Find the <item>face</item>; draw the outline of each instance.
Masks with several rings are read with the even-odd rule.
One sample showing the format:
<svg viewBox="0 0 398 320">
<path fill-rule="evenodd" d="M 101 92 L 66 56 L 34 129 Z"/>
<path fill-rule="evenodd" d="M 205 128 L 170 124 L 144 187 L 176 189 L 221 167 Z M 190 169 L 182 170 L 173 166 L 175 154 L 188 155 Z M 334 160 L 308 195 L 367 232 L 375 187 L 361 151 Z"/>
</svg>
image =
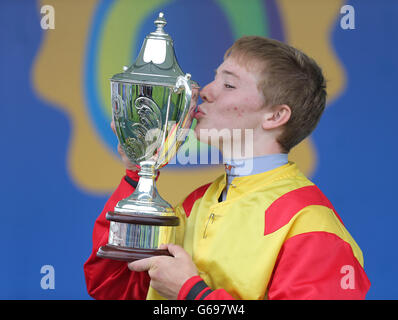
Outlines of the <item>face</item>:
<svg viewBox="0 0 398 320">
<path fill-rule="evenodd" d="M 243 66 L 239 65 L 232 57 L 229 57 L 217 68 L 214 80 L 203 88 L 200 93 L 203 103 L 199 105 L 195 116 L 197 123 L 195 130 L 198 139 L 202 142 L 214 145 L 215 135 L 219 132 L 230 132 L 229 137 L 232 137 L 232 129 L 241 129 L 244 135 L 244 129 L 253 129 L 254 137 L 262 131 L 261 127 L 263 112 L 264 99 L 257 87 L 258 79 L 256 73 L 248 70 Z M 225 143 L 228 138 L 228 134 L 225 136 L 220 134 L 218 143 Z"/>
</svg>

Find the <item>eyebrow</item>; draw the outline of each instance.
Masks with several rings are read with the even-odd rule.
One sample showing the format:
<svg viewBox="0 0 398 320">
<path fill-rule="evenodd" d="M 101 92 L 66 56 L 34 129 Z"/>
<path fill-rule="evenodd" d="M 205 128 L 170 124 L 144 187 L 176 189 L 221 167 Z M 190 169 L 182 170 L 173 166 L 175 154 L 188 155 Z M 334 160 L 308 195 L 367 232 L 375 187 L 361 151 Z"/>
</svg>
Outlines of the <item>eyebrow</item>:
<svg viewBox="0 0 398 320">
<path fill-rule="evenodd" d="M 240 77 L 236 74 L 232 72 L 227 70 L 224 70 L 220 72 L 224 74 L 230 75 L 237 78 L 238 80 L 239 78 Z M 215 74 L 219 73 L 217 71 L 217 69 L 214 70 Z"/>
</svg>

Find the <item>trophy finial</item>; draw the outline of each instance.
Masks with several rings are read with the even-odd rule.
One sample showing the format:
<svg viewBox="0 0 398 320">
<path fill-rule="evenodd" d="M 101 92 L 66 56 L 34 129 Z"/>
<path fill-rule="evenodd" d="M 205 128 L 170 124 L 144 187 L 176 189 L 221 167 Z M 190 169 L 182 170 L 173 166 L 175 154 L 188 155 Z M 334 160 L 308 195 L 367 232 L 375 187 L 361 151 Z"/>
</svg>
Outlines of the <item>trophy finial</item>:
<svg viewBox="0 0 398 320">
<path fill-rule="evenodd" d="M 182 71 L 179 65 L 175 54 L 172 37 L 163 29 L 167 23 L 164 12 L 157 11 L 156 17 L 153 21 L 156 27 L 153 31 L 148 34 L 145 38 L 138 56 L 132 65 L 127 68 L 124 68 L 122 73 L 118 73 L 112 77 L 112 81 L 117 81 L 133 83 L 143 83 L 157 85 L 161 84 L 170 87 L 174 87 L 179 76 L 185 77 L 185 72 Z M 200 87 L 197 83 L 188 77 L 187 80 L 195 87 Z"/>
<path fill-rule="evenodd" d="M 160 12 L 158 17 L 154 22 L 157 28 L 155 32 L 155 33 L 164 34 L 165 34 L 163 28 L 167 23 L 166 19 L 164 17 L 164 13 L 162 12 Z"/>
</svg>

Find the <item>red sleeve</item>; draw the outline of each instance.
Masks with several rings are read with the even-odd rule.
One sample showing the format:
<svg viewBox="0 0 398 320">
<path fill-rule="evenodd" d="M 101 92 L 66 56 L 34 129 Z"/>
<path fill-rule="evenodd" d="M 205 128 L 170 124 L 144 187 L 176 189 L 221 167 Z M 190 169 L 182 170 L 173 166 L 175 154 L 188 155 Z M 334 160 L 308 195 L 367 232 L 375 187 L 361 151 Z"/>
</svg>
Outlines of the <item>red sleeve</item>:
<svg viewBox="0 0 398 320">
<path fill-rule="evenodd" d="M 326 232 L 309 232 L 292 237 L 285 242 L 280 252 L 274 268 L 274 272 L 269 284 L 268 291 L 268 299 L 308 299 L 312 300 L 321 299 L 329 300 L 334 299 L 364 299 L 370 286 L 370 283 L 362 267 L 354 255 L 350 245 L 334 234 Z"/>
<path fill-rule="evenodd" d="M 84 270 L 87 288 L 89 295 L 96 299 L 107 299 L 111 300 L 122 299 L 145 299 L 148 291 L 150 279 L 147 272 L 133 272 L 128 269 L 126 262 L 100 258 L 95 255 L 100 247 L 107 244 L 108 240 L 109 226 L 110 222 L 105 217 L 106 213 L 113 210 L 118 201 L 128 196 L 134 191 L 134 187 L 129 184 L 124 176 L 118 187 L 107 202 L 102 212 L 95 222 L 92 239 L 93 243 L 92 253 L 84 265 Z M 126 170 L 126 176 L 136 182 L 139 178 L 137 172 Z"/>
<path fill-rule="evenodd" d="M 230 295 L 223 289 L 211 290 L 203 280 L 200 276 L 194 276 L 186 281 L 181 288 L 178 295 L 177 299 L 180 300 L 234 300 L 234 298 Z"/>
</svg>

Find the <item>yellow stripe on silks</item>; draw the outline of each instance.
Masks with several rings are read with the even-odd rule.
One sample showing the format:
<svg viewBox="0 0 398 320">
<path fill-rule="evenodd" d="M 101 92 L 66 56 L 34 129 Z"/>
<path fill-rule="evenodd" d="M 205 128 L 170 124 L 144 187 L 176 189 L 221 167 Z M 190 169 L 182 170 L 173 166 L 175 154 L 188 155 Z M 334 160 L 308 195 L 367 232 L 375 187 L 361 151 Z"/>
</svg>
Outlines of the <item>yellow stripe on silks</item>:
<svg viewBox="0 0 398 320">
<path fill-rule="evenodd" d="M 333 210 L 324 206 L 317 205 L 313 205 L 305 208 L 298 212 L 291 220 L 288 224 L 280 229 L 290 229 L 286 237 L 286 240 L 300 234 L 311 232 L 326 232 L 334 234 L 350 245 L 356 258 L 363 268 L 364 262 L 362 252 L 355 241 L 334 213 Z"/>
<path fill-rule="evenodd" d="M 159 227 L 159 245 L 162 244 L 175 243 L 175 231 L 176 227 L 170 226 L 163 226 Z M 171 214 L 164 214 L 161 216 L 174 216 L 174 213 L 169 213 Z"/>
<path fill-rule="evenodd" d="M 175 231 L 176 227 L 165 226 L 161 226 L 160 228 L 159 226 L 159 245 L 162 244 L 175 243 Z M 154 290 L 150 285 L 149 287 L 146 299 L 149 300 L 165 300 L 165 298 L 158 294 L 156 290 Z M 174 213 L 166 213 L 161 216 L 174 216 Z"/>
</svg>

